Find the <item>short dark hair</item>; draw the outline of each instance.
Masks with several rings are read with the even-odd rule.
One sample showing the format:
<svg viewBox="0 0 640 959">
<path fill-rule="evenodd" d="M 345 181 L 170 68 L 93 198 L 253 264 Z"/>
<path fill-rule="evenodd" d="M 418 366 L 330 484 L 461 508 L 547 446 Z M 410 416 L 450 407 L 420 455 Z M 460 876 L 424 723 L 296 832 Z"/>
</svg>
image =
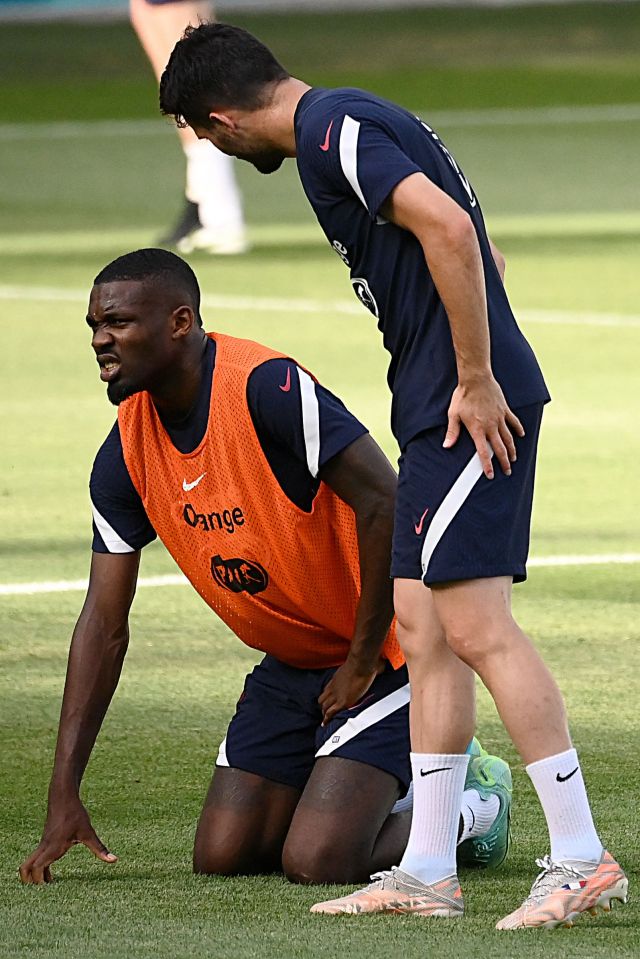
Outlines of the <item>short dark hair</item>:
<svg viewBox="0 0 640 959">
<path fill-rule="evenodd" d="M 160 81 L 160 108 L 163 115 L 173 116 L 179 126 L 210 126 L 209 114 L 211 110 L 232 107 L 248 110 L 258 109 L 269 100 L 274 85 L 288 78 L 289 74 L 262 43 L 244 29 L 226 24 L 205 22 L 196 27 L 189 26 L 174 48 Z"/>
<path fill-rule="evenodd" d="M 127 253 L 118 257 L 105 266 L 94 279 L 94 286 L 117 281 L 137 280 L 141 281 L 155 277 L 161 278 L 173 287 L 177 287 L 188 296 L 199 326 L 203 326 L 200 314 L 200 288 L 194 272 L 184 260 L 172 252 L 158 248 L 146 248 Z"/>
</svg>

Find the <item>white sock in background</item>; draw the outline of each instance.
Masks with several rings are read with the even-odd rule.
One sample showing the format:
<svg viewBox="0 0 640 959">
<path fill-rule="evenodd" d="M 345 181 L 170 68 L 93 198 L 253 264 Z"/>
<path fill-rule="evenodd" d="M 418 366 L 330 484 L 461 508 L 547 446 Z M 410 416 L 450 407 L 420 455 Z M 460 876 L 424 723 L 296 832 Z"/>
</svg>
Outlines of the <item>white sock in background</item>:
<svg viewBox="0 0 640 959">
<path fill-rule="evenodd" d="M 469 754 L 430 754 L 410 753 L 414 787 L 413 812 L 409 839 L 399 868 L 427 883 L 433 883 L 456 873 L 456 849 L 462 796 L 469 758 Z"/>
<path fill-rule="evenodd" d="M 244 226 L 241 199 L 235 178 L 232 158 L 220 152 L 209 141 L 200 140 L 186 148 L 185 153 L 187 161 L 186 188 L 185 192 L 188 200 L 198 204 L 200 220 L 203 228 L 213 231 L 243 232 Z"/>
<path fill-rule="evenodd" d="M 390 812 L 391 815 L 412 810 L 413 806 L 413 798 L 414 794 L 413 781 L 411 781 L 405 795 L 396 801 Z"/>
<path fill-rule="evenodd" d="M 572 749 L 530 764 L 526 768 L 538 795 L 547 821 L 551 844 L 551 859 L 556 862 L 573 859 L 599 861 L 603 848 L 594 825 L 583 778 L 576 751 Z"/>
<path fill-rule="evenodd" d="M 489 831 L 499 813 L 500 807 L 500 801 L 497 795 L 493 794 L 484 799 L 476 789 L 469 789 L 464 791 L 462 800 L 461 811 L 463 822 L 463 828 L 457 844 L 459 844 L 470 838 L 481 837 Z"/>
</svg>

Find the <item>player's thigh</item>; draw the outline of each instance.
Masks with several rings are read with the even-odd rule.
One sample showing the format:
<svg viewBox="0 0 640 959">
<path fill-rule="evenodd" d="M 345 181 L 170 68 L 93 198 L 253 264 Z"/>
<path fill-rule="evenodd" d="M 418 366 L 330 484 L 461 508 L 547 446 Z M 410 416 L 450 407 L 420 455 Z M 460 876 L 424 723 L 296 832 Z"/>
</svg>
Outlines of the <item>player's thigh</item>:
<svg viewBox="0 0 640 959">
<path fill-rule="evenodd" d="M 315 740 L 321 714 L 317 701 L 325 671 L 299 670 L 266 656 L 245 679 L 245 686 L 217 756 L 216 769 L 197 831 L 194 860 L 197 871 L 216 873 L 264 871 L 265 866 L 278 869 L 284 839 L 298 798 L 306 783 L 314 764 Z"/>
<path fill-rule="evenodd" d="M 197 828 L 194 847 L 194 870 L 199 873 L 223 875 L 253 874 L 280 870 L 282 850 L 300 794 L 300 789 L 269 780 L 259 775 L 230 767 L 216 767 Z"/>
<path fill-rule="evenodd" d="M 370 863 L 374 844 L 395 801 L 408 787 L 411 780 L 409 725 L 409 687 L 406 667 L 395 670 L 388 666 L 374 682 L 365 696 L 351 708 L 341 711 L 325 726 L 319 727 L 316 738 L 316 761 L 293 818 L 283 854 L 283 867 L 290 878 L 308 882 L 350 881 L 350 877 L 361 878 L 363 863 Z"/>
</svg>

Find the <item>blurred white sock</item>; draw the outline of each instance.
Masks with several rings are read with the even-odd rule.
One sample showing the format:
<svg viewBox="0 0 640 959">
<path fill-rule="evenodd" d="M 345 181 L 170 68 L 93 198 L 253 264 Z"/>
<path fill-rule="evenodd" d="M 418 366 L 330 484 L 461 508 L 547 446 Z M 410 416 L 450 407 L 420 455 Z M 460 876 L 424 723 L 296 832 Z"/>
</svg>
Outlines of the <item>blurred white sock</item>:
<svg viewBox="0 0 640 959">
<path fill-rule="evenodd" d="M 236 182 L 232 159 L 215 148 L 209 141 L 200 140 L 186 148 L 185 153 L 187 161 L 186 188 L 185 192 L 188 200 L 198 204 L 200 222 L 205 230 L 215 232 L 244 233 L 244 225 L 241 198 Z"/>
</svg>

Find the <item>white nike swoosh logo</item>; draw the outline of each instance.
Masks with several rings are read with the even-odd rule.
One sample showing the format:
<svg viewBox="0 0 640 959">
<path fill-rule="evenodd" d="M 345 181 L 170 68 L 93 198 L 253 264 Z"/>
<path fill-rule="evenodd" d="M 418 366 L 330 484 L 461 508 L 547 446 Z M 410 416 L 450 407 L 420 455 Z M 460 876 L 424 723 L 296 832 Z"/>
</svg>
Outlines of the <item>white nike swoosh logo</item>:
<svg viewBox="0 0 640 959">
<path fill-rule="evenodd" d="M 196 479 L 192 483 L 187 483 L 186 479 L 183 479 L 183 489 L 186 493 L 191 490 L 199 484 L 206 474 L 206 471 L 202 474 Z"/>
</svg>

